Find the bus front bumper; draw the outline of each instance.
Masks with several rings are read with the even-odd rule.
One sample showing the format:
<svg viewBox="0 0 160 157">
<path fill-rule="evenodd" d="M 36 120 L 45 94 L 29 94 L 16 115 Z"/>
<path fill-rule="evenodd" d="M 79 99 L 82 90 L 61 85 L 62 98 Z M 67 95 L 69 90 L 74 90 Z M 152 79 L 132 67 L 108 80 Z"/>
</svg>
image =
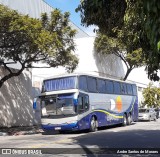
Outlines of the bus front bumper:
<svg viewBox="0 0 160 157">
<path fill-rule="evenodd" d="M 56 125 L 52 124 L 44 124 L 46 125 L 43 124 L 41 125 L 43 130 L 45 131 L 46 129 L 46 131 L 48 130 L 52 131 L 50 130 L 54 131 L 58 130 L 59 131 L 64 130 L 62 131 L 69 130 L 78 130 L 78 124 L 76 123 L 68 123 L 70 124 L 66 123 L 64 124 L 54 124 Z"/>
</svg>

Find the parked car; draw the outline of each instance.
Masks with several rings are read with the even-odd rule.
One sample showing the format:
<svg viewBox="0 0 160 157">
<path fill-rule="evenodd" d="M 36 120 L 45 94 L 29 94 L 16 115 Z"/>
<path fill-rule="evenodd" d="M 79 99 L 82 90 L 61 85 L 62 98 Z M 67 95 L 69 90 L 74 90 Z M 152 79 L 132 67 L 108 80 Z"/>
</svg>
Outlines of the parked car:
<svg viewBox="0 0 160 157">
<path fill-rule="evenodd" d="M 160 109 L 158 108 L 155 109 L 156 113 L 156 118 L 158 119 L 160 115 Z"/>
<path fill-rule="evenodd" d="M 139 115 L 138 119 L 141 120 L 146 120 L 151 121 L 152 120 L 156 121 L 157 117 L 156 119 L 156 113 L 154 109 L 152 108 L 140 108 L 139 111 Z"/>
</svg>

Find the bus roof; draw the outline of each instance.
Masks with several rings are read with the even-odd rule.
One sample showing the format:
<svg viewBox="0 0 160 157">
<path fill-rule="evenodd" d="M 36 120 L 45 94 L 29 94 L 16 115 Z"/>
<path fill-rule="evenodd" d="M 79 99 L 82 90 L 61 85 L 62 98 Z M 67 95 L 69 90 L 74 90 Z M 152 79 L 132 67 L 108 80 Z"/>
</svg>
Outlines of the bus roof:
<svg viewBox="0 0 160 157">
<path fill-rule="evenodd" d="M 102 79 L 106 79 L 110 80 L 115 81 L 123 82 L 131 84 L 136 84 L 133 82 L 125 81 L 118 79 L 116 79 L 108 77 L 99 76 L 85 73 L 69 73 L 71 74 L 66 74 L 56 75 L 52 77 L 47 77 L 49 78 L 44 79 L 44 81 L 47 80 L 56 79 L 57 78 L 61 78 L 73 76 L 83 76 L 81 75 L 85 76 L 89 76 L 98 78 Z"/>
</svg>

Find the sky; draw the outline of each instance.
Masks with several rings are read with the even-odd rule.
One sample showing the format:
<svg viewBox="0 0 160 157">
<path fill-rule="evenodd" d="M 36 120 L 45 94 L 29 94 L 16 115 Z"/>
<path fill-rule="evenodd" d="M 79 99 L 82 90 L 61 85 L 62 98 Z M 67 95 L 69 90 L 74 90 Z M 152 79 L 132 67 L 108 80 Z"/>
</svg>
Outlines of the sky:
<svg viewBox="0 0 160 157">
<path fill-rule="evenodd" d="M 76 13 L 75 10 L 80 3 L 80 0 L 45 0 L 45 2 L 46 2 L 51 6 L 54 8 L 56 8 L 60 9 L 63 13 L 66 12 L 70 12 L 71 16 L 70 14 L 70 20 L 76 25 L 89 35 L 91 36 L 95 36 L 95 33 L 93 32 L 94 26 L 92 26 L 88 28 L 81 26 L 81 22 L 80 13 Z"/>
</svg>

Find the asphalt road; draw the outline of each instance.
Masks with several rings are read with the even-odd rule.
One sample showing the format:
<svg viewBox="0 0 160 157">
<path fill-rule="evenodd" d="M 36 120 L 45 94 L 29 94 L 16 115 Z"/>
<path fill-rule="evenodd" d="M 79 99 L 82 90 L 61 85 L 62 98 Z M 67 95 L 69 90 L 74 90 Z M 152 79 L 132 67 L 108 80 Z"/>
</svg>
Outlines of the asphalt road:
<svg viewBox="0 0 160 157">
<path fill-rule="evenodd" d="M 17 148 L 20 152 L 27 153 L 23 149 L 27 149 L 35 150 L 39 153 L 48 153 L 48 155 L 37 155 L 40 156 L 75 156 L 73 157 L 80 156 L 89 156 L 81 154 L 90 154 L 90 156 L 99 156 L 105 153 L 109 154 L 104 156 L 123 156 L 125 157 L 133 155 L 134 156 L 160 156 L 160 154 L 151 154 L 153 153 L 160 152 L 160 118 L 156 122 L 152 121 L 153 122 L 141 122 L 133 123 L 132 125 L 124 127 L 106 127 L 99 129 L 99 131 L 92 133 L 84 132 L 60 134 L 56 133 L 52 134 L 39 134 L 31 135 L 9 136 L 0 136 L 0 148 Z M 112 153 L 112 148 L 117 148 L 113 150 L 115 155 L 108 153 Z M 139 154 L 141 150 L 146 152 L 141 152 L 145 154 Z M 23 156 L 18 154 L 12 156 Z M 18 153 L 15 150 L 14 153 Z M 153 152 L 147 152 L 151 150 Z M 97 151 L 100 155 L 97 155 Z M 29 155 L 22 155 L 27 156 Z M 118 152 L 119 150 L 120 154 Z"/>
</svg>

